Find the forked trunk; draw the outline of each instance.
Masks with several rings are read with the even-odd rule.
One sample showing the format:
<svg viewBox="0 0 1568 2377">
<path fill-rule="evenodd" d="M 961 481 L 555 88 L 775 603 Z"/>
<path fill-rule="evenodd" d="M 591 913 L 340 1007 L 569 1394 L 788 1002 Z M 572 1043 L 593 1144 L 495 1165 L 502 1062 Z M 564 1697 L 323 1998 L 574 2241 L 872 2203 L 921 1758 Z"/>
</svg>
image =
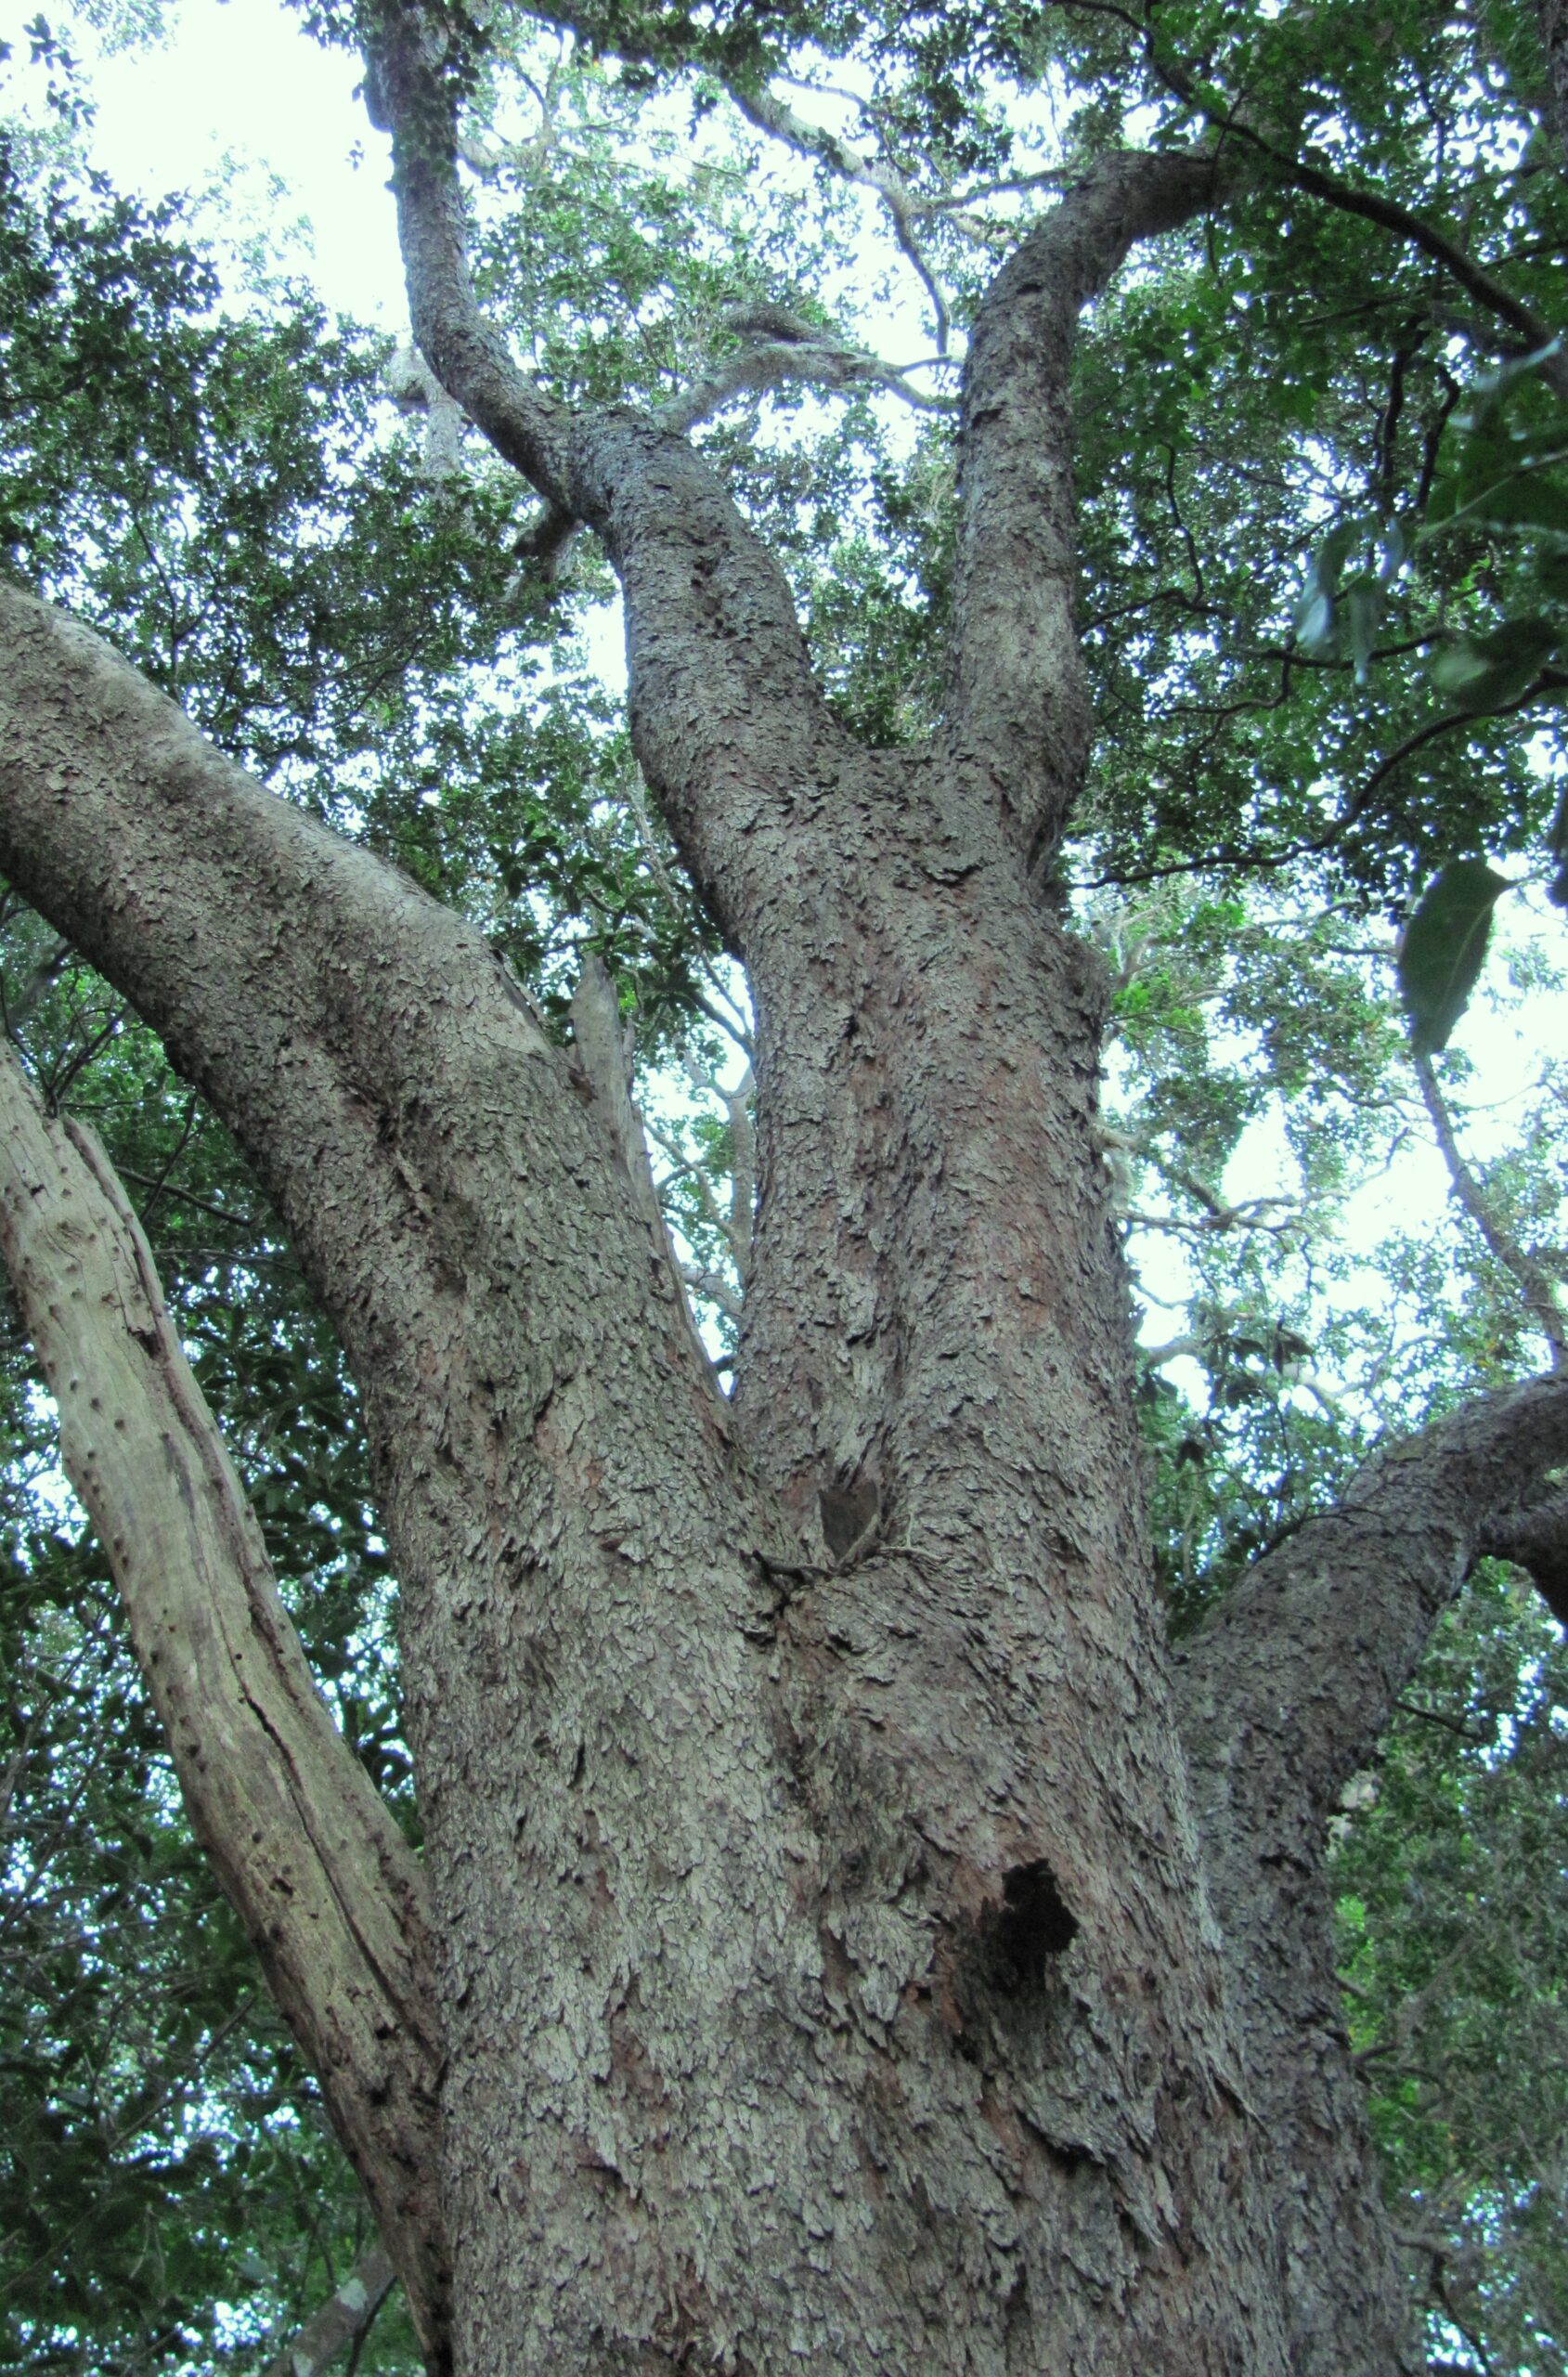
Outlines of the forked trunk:
<svg viewBox="0 0 1568 2377">
<path fill-rule="evenodd" d="M 245 780 L 101 644 L 26 598 L 7 593 L 6 870 L 140 1006 L 248 1147 L 339 1326 L 360 1384 L 396 1567 L 446 2046 L 444 2214 L 456 2271 L 455 2363 L 465 2372 L 650 2368 L 682 2356 L 744 2370 L 1286 2369 L 1303 2301 L 1352 2303 L 1355 2341 L 1295 2367 L 1398 2367 L 1398 2316 L 1354 2098 L 1337 2102 L 1357 2191 L 1331 2224 L 1331 2286 L 1286 2254 L 1280 2203 L 1313 2198 L 1313 2171 L 1275 2168 L 1282 2091 L 1249 2068 L 1245 1992 L 1212 1923 L 1144 1540 L 1125 1301 L 1094 1122 L 1099 1007 L 1090 961 L 1030 895 L 1004 829 L 932 758 L 914 767 L 822 737 L 751 833 L 732 915 L 758 995 L 761 1205 L 739 1391 L 726 1405 L 699 1356 L 601 1100 L 473 931 Z M 1295 1942 L 1326 1954 L 1315 1903 Z"/>
<path fill-rule="evenodd" d="M 613 1442 L 591 1417 L 582 1342 L 607 1243 L 653 1271 L 628 1195 L 606 1201 L 522 1315 L 473 1243 L 447 1371 L 467 1370 L 447 1462 L 485 1489 L 459 1521 L 451 1467 L 410 1454 L 424 1408 L 379 1397 L 376 1422 L 400 1564 L 432 1882 L 448 1953 L 447 2192 L 465 2371 L 651 2369 L 684 2359 L 737 2370 L 1348 2371 L 1413 2368 L 1356 2096 L 1339 2089 L 1325 2267 L 1287 2268 L 1284 2242 L 1318 2175 L 1284 2167 L 1246 2055 L 1248 1974 L 1228 1973 L 1206 1891 L 1145 1541 L 1126 1300 L 1094 1123 L 1099 1012 L 1091 960 L 1025 893 L 1006 851 L 936 773 L 838 753 L 826 789 L 798 785 L 780 832 L 751 851 L 761 1182 L 756 1253 L 732 1416 L 678 1381 L 672 1331 L 620 1356 Z M 575 1465 L 576 1528 L 529 1484 L 540 1455 Z M 1293 1924 L 1326 1970 L 1326 1905 Z M 852 849 L 813 823 L 856 817 Z M 491 1389 L 473 1406 L 474 1331 Z"/>
</svg>

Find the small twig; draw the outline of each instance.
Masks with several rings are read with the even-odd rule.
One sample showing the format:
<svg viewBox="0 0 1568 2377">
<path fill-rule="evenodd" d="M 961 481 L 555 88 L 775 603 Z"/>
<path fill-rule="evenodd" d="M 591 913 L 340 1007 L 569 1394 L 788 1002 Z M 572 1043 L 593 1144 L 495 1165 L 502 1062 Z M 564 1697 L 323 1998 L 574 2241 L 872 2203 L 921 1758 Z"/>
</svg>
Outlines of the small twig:
<svg viewBox="0 0 1568 2377">
<path fill-rule="evenodd" d="M 1440 1711 L 1401 1698 L 1395 1705 L 1403 1714 L 1424 1721 L 1451 1732 L 1471 1745 L 1482 1747 L 1489 1747 L 1491 1737 L 1488 1734 L 1477 1731 L 1460 1720 L 1456 1720 Z"/>
<path fill-rule="evenodd" d="M 197 1122 L 197 1102 L 193 1093 L 187 1099 L 180 1128 L 175 1142 L 155 1178 L 140 1182 L 150 1190 L 142 1209 L 142 1219 L 145 1227 L 160 1198 L 166 1192 L 170 1177 L 188 1145 Z M 127 1176 L 122 1166 L 122 1177 Z"/>
<path fill-rule="evenodd" d="M 122 1163 L 116 1167 L 121 1177 L 152 1192 L 143 1211 L 143 1220 L 150 1209 L 153 1194 L 173 1199 L 222 1222 L 230 1227 L 254 1227 L 254 1216 L 225 1207 L 165 1179 L 144 1174 Z"/>
<path fill-rule="evenodd" d="M 917 275 L 931 305 L 939 355 L 947 356 L 951 328 L 950 308 L 914 234 L 914 217 L 931 210 L 892 168 L 864 158 L 837 135 L 808 123 L 769 90 L 750 90 L 732 81 L 727 84 L 731 97 L 746 120 L 801 155 L 824 165 L 845 180 L 869 188 L 883 200 L 892 224 L 896 242 Z"/>
</svg>

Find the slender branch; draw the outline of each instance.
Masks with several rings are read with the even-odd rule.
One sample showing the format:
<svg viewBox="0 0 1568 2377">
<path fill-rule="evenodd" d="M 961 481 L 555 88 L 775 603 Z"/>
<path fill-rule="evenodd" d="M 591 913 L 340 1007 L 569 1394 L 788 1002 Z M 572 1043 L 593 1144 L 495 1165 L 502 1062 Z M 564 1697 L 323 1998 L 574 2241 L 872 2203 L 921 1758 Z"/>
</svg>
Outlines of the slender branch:
<svg viewBox="0 0 1568 2377">
<path fill-rule="evenodd" d="M 1217 131 L 1260 156 L 1296 187 L 1344 213 L 1388 230 L 1445 270 L 1479 305 L 1500 320 L 1532 347 L 1545 347 L 1553 336 L 1549 326 L 1445 234 L 1419 214 L 1379 191 L 1362 189 L 1284 149 L 1225 107 L 1178 62 L 1159 52 L 1151 41 L 1147 51 L 1156 71 L 1184 104 L 1200 111 Z M 1545 374 L 1561 392 L 1568 392 L 1568 361 L 1559 356 L 1549 361 Z"/>
<path fill-rule="evenodd" d="M 149 1207 L 157 1200 L 171 1198 L 229 1227 L 255 1229 L 254 1214 L 223 1206 L 169 1181 L 167 1176 L 149 1176 L 129 1166 L 121 1166 L 120 1176 L 151 1192 L 147 1201 Z"/>
<path fill-rule="evenodd" d="M 194 1828 L 255 1947 L 274 1997 L 320 2079 L 326 2101 L 405 2280 L 430 2369 L 446 2366 L 449 2278 L 438 2197 L 440 2037 L 422 1878 L 410 1851 L 322 1704 L 275 1584 L 257 1525 L 178 1343 L 142 1230 L 97 1139 L 81 1125 L 46 1118 L 12 1052 L 0 1048 L 0 1246 L 60 1418 L 62 1461 L 102 1538 Z"/>
<path fill-rule="evenodd" d="M 1229 1202 L 1189 1168 L 1162 1153 L 1154 1139 L 1101 1125 L 1099 1137 L 1108 1161 L 1133 1155 L 1149 1166 L 1169 1187 L 1189 1197 L 1200 1209 L 1201 1219 L 1194 1220 L 1174 1216 L 1160 1217 L 1129 1212 L 1123 1216 L 1130 1225 L 1173 1230 L 1222 1232 L 1260 1224 L 1263 1215 L 1276 1210 L 1299 1211 L 1299 1200 L 1279 1196 L 1260 1196 Z"/>
<path fill-rule="evenodd" d="M 1568 1324 L 1550 1281 L 1533 1253 L 1523 1247 L 1498 1218 L 1458 1148 L 1451 1117 L 1430 1057 L 1417 1053 L 1411 1057 L 1422 1099 L 1448 1172 L 1455 1197 L 1479 1230 L 1489 1251 L 1517 1282 L 1531 1316 L 1548 1339 L 1553 1370 L 1568 1370 Z"/>
<path fill-rule="evenodd" d="M 723 1106 L 731 1137 L 730 1197 L 724 1205 L 707 1171 L 667 1133 L 654 1127 L 650 1134 L 672 1164 L 661 1187 L 667 1193 L 680 1181 L 690 1181 L 706 1220 L 722 1240 L 734 1269 L 738 1289 L 701 1266 L 682 1265 L 682 1277 L 737 1318 L 752 1267 L 756 1180 L 756 1141 L 752 1108 L 756 1084 L 749 1061 L 743 1081 L 730 1091 L 705 1070 L 689 1046 L 683 1052 L 684 1070 L 695 1092 Z"/>
<path fill-rule="evenodd" d="M 1545 347 L 1552 338 L 1550 327 L 1443 233 L 1416 214 L 1378 192 L 1360 190 L 1302 160 L 1295 159 L 1233 120 L 1225 126 L 1267 158 L 1300 188 L 1338 209 L 1391 231 L 1445 269 L 1484 309 L 1495 315 L 1533 347 Z M 1547 375 L 1561 389 L 1568 383 L 1555 364 L 1548 367 Z"/>
<path fill-rule="evenodd" d="M 1480 1731 L 1443 1711 L 1432 1709 L 1401 1697 L 1396 1705 L 1400 1713 L 1450 1732 L 1470 1745 L 1482 1747 L 1490 1747 L 1494 1735 L 1488 1731 Z"/>
<path fill-rule="evenodd" d="M 921 247 L 914 225 L 917 214 L 926 210 L 900 175 L 885 164 L 863 158 L 835 133 L 809 123 L 767 88 L 750 88 L 732 79 L 726 84 L 732 101 L 749 123 L 780 140 L 802 156 L 823 163 L 845 181 L 872 189 L 887 206 L 897 243 L 921 282 L 932 310 L 938 355 L 947 356 L 951 331 L 951 314 L 945 296 Z"/>
<path fill-rule="evenodd" d="M 1221 1208 L 1199 1220 L 1129 1208 L 1121 1216 L 1128 1228 L 1192 1237 L 1210 1236 L 1240 1228 L 1258 1228 L 1277 1236 L 1287 1236 L 1302 1228 L 1299 1214 L 1292 1223 L 1269 1222 L 1263 1217 L 1274 1208 L 1295 1210 L 1296 1200 L 1280 1197 L 1260 1197 Z"/>
<path fill-rule="evenodd" d="M 736 942 L 762 811 L 784 812 L 780 783 L 809 780 L 844 739 L 814 680 L 788 585 L 773 558 L 746 527 L 721 482 L 680 435 L 630 409 L 557 405 L 518 369 L 478 305 L 468 268 L 462 201 L 455 167 L 457 75 L 439 34 L 411 0 L 382 0 L 367 50 L 366 103 L 393 136 L 399 230 L 415 338 L 438 379 L 502 454 L 529 479 L 551 511 L 596 529 L 620 578 L 627 604 L 630 720 L 634 745 L 693 875 Z"/>
<path fill-rule="evenodd" d="M 1167 444 L 1165 448 L 1166 461 L 1164 482 L 1169 511 L 1186 549 L 1193 578 L 1193 600 L 1196 605 L 1207 608 L 1208 599 L 1200 556 L 1194 538 L 1182 512 L 1175 484 L 1177 452 L 1174 444 Z"/>
<path fill-rule="evenodd" d="M 262 2377 L 317 2377 L 365 2336 L 395 2280 L 395 2273 L 387 2254 L 377 2246 L 365 2254 L 330 2299 L 267 2365 Z"/>
<path fill-rule="evenodd" d="M 693 994 L 693 1005 L 738 1047 L 747 1059 L 748 1068 L 755 1062 L 755 1048 L 753 1037 L 741 1019 L 735 1015 L 728 1015 L 700 994 Z"/>
<path fill-rule="evenodd" d="M 566 511 L 545 504 L 517 535 L 511 550 L 517 564 L 504 589 L 504 599 L 511 604 L 531 589 L 537 597 L 546 595 L 558 578 L 580 524 Z"/>
<path fill-rule="evenodd" d="M 926 396 L 909 384 L 907 373 L 923 366 L 896 368 L 811 326 L 801 325 L 802 335 L 755 343 L 717 360 L 690 386 L 661 408 L 658 417 L 663 426 L 682 434 L 709 417 L 735 394 L 759 392 L 792 383 L 838 390 L 875 386 L 891 392 L 916 409 L 940 413 L 956 410 L 956 400 Z"/>
<path fill-rule="evenodd" d="M 603 1110 L 618 1160 L 630 1183 L 638 1208 L 660 1249 L 666 1244 L 662 1216 L 650 1172 L 642 1126 L 631 1097 L 632 1070 L 630 1039 L 612 980 L 602 957 L 592 948 L 584 953 L 571 1005 L 574 1052 L 594 1097 Z"/>
</svg>

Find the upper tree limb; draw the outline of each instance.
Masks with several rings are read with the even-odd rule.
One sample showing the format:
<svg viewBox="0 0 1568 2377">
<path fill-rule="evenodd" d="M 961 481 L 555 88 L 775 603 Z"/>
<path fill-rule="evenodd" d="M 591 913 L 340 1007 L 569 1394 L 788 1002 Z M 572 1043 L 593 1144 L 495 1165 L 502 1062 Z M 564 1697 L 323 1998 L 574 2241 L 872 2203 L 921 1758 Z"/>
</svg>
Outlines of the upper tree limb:
<svg viewBox="0 0 1568 2377">
<path fill-rule="evenodd" d="M 442 1303 L 455 1276 L 483 1259 L 486 1216 L 512 1227 L 533 1196 L 542 1215 L 580 1198 L 580 1175 L 600 1141 L 531 1006 L 482 936 L 389 867 L 253 783 L 110 648 L 73 620 L 8 586 L 0 591 L 0 868 L 129 999 L 235 1133 L 285 1220 L 302 1259 L 372 1396 L 415 1385 L 420 1348 L 443 1331 Z M 476 1214 L 469 1166 L 495 1175 L 489 1205 Z M 433 1127 L 430 1091 L 438 1083 L 452 1120 Z"/>
<path fill-rule="evenodd" d="M 947 741 L 953 757 L 1001 812 L 1028 859 L 1038 862 L 1056 846 L 1081 786 L 1091 730 L 1087 694 L 1073 619 L 1078 547 L 1069 383 L 1078 317 L 1138 240 L 1175 227 L 1212 204 L 1220 193 L 1216 162 L 1211 155 L 1128 153 L 1102 157 L 1025 238 L 993 280 L 977 317 L 965 379 L 960 437 L 959 533 Z"/>
<path fill-rule="evenodd" d="M 399 231 L 414 336 L 435 375 L 504 458 L 529 480 L 557 519 L 590 526 L 602 539 L 621 582 L 626 604 L 631 727 L 639 756 L 688 864 L 737 946 L 762 893 L 752 837 L 771 823 L 788 830 L 781 784 L 814 781 L 840 739 L 814 680 L 786 580 L 771 556 L 747 527 L 719 479 L 681 435 L 630 408 L 565 407 L 546 394 L 512 361 L 504 338 L 480 307 L 469 271 L 463 204 L 456 170 L 458 95 L 452 64 L 423 15 L 405 0 L 389 0 L 369 47 L 377 107 L 392 133 Z"/>
</svg>

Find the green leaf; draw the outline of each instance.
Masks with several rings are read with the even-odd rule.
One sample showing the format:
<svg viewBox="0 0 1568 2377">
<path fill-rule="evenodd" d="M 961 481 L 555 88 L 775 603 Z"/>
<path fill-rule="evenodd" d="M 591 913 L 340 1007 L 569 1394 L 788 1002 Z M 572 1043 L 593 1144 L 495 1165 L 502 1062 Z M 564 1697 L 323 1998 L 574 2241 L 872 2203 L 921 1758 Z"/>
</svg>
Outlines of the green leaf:
<svg viewBox="0 0 1568 2377">
<path fill-rule="evenodd" d="M 1345 611 L 1349 643 L 1357 684 L 1366 685 L 1369 679 L 1371 659 L 1381 611 L 1381 590 L 1371 579 L 1362 578 L 1350 586 L 1345 598 Z"/>
<path fill-rule="evenodd" d="M 1471 998 L 1484 964 L 1496 901 L 1511 884 L 1480 860 L 1469 859 L 1445 865 L 1421 898 L 1403 935 L 1398 960 L 1398 981 L 1416 1054 L 1431 1056 L 1444 1048 Z"/>
<path fill-rule="evenodd" d="M 1360 522 L 1352 519 L 1339 523 L 1325 539 L 1313 564 L 1310 578 L 1332 596 L 1337 589 L 1340 572 L 1360 531 Z"/>
<path fill-rule="evenodd" d="M 1568 491 L 1561 482 L 1537 471 L 1521 471 L 1492 485 L 1465 506 L 1469 517 L 1476 522 L 1536 528 L 1559 534 L 1568 532 Z"/>
<path fill-rule="evenodd" d="M 1297 615 L 1297 642 L 1302 650 L 1315 657 L 1329 651 L 1333 643 L 1334 607 L 1330 597 L 1320 590 L 1313 589 L 1304 596 Z"/>
<path fill-rule="evenodd" d="M 1434 683 L 1462 709 L 1480 712 L 1498 708 L 1523 694 L 1559 646 L 1560 630 L 1552 621 L 1537 616 L 1510 620 L 1483 638 L 1457 637 L 1440 651 L 1432 666 Z"/>
<path fill-rule="evenodd" d="M 1405 520 L 1393 519 L 1387 525 L 1382 539 L 1380 578 L 1383 585 L 1391 585 L 1406 565 L 1415 548 L 1416 539 L 1413 528 Z"/>
<path fill-rule="evenodd" d="M 1339 522 L 1325 539 L 1311 561 L 1296 617 L 1297 642 L 1303 651 L 1315 656 L 1331 650 L 1334 627 L 1334 599 L 1342 565 L 1361 531 L 1361 522 L 1354 519 Z"/>
<path fill-rule="evenodd" d="M 1474 391 L 1478 396 L 1492 397 L 1521 379 L 1536 374 L 1562 350 L 1562 333 L 1558 333 L 1540 346 L 1524 355 L 1509 359 L 1475 381 Z"/>
</svg>

